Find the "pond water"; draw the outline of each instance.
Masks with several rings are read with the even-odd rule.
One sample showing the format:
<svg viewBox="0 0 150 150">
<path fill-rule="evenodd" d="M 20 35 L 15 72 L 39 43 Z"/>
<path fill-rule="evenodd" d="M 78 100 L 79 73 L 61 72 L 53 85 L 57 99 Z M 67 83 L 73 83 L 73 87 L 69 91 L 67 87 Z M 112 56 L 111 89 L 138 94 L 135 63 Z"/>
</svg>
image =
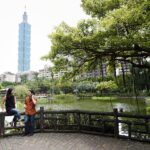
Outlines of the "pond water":
<svg viewBox="0 0 150 150">
<path fill-rule="evenodd" d="M 108 112 L 112 112 L 113 110 L 113 108 L 123 109 L 124 112 L 138 114 L 147 114 L 146 108 L 149 107 L 150 107 L 150 101 L 147 101 L 143 99 L 137 99 L 139 100 L 133 99 L 109 99 L 105 100 L 99 99 L 86 98 L 82 99 L 59 99 L 49 100 L 45 99 L 41 98 L 43 99 L 38 99 L 37 108 L 38 111 L 41 108 L 39 107 L 44 107 L 44 109 L 49 110 L 77 110 L 83 110 Z M 24 104 L 24 100 L 17 100 L 17 107 L 22 113 L 24 110 L 23 106 Z M 1 110 L 1 106 L 0 108 Z"/>
<path fill-rule="evenodd" d="M 41 98 L 43 99 L 38 99 L 37 108 L 38 111 L 41 108 L 39 107 L 44 107 L 45 110 L 82 110 L 95 111 L 108 112 L 112 112 L 114 108 L 118 108 L 118 110 L 123 109 L 123 111 L 127 113 L 138 114 L 148 114 L 147 110 L 146 108 L 150 107 L 150 100 L 138 99 L 139 100 L 133 99 L 109 99 L 105 100 L 99 99 L 86 98 L 82 99 L 57 99 L 51 100 L 45 99 Z M 122 124 L 120 124 L 119 127 L 119 134 L 122 135 L 127 135 L 128 129 L 127 127 Z M 24 100 L 17 100 L 17 107 L 21 113 L 22 112 L 24 111 L 23 104 L 24 106 Z"/>
<path fill-rule="evenodd" d="M 139 100 L 133 99 L 124 99 L 116 100 L 118 99 L 109 100 L 105 100 L 91 99 L 88 98 L 84 99 L 76 99 L 74 100 L 70 99 L 52 100 L 48 101 L 47 99 L 38 99 L 37 108 L 37 110 L 44 106 L 44 109 L 53 110 L 77 110 L 82 110 L 97 111 L 112 112 L 113 110 L 113 108 L 123 109 L 124 112 L 139 114 L 147 114 L 146 109 L 146 108 L 150 106 L 150 103 L 148 103 L 143 99 L 137 99 Z M 18 107 L 20 111 L 23 111 L 23 101 L 20 101 Z"/>
</svg>

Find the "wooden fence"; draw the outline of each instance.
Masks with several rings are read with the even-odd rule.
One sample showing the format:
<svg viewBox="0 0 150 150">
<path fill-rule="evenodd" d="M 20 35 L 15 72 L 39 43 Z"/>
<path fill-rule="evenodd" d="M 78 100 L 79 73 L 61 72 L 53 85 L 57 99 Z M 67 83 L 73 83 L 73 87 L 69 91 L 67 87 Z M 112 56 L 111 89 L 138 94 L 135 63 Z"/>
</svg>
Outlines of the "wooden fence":
<svg viewBox="0 0 150 150">
<path fill-rule="evenodd" d="M 113 112 L 99 112 L 87 111 L 71 110 L 49 111 L 44 111 L 44 107 L 41 107 L 37 114 L 35 118 L 35 132 L 78 132 L 83 133 L 96 134 L 118 138 L 124 138 L 128 139 L 141 141 L 150 142 L 150 115 L 135 115 L 122 113 L 120 112 L 116 109 L 115 108 Z M 0 113 L 0 136 L 5 136 L 9 135 L 22 134 L 24 129 L 24 125 L 20 126 L 21 125 L 17 125 L 17 127 L 6 127 L 5 124 L 5 120 L 6 114 L 4 113 Z M 21 113 L 22 117 L 24 116 L 24 113 Z"/>
</svg>

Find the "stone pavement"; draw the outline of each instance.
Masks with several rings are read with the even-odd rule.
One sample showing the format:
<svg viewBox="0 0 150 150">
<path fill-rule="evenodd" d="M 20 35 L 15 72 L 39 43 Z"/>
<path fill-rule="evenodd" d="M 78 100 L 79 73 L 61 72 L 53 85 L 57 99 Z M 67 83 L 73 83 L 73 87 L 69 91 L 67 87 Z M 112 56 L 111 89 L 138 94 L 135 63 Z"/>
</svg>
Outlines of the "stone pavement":
<svg viewBox="0 0 150 150">
<path fill-rule="evenodd" d="M 0 150 L 150 150 L 150 144 L 146 143 L 142 143 L 133 141 L 116 139 L 115 138 L 105 137 L 94 135 L 83 134 L 75 133 L 37 133 L 32 136 L 23 136 L 25 137 L 19 136 L 11 136 L 3 138 L 0 139 Z"/>
</svg>

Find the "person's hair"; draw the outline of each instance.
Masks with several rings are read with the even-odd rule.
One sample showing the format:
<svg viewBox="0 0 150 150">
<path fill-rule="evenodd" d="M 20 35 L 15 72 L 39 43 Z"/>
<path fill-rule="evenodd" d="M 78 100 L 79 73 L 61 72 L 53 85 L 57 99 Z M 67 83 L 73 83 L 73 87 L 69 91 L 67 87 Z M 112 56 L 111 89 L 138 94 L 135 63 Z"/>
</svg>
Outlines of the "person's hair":
<svg viewBox="0 0 150 150">
<path fill-rule="evenodd" d="M 13 89 L 11 88 L 10 87 L 7 91 L 6 96 L 6 98 L 9 98 L 12 94 Z"/>
<path fill-rule="evenodd" d="M 35 92 L 32 90 L 28 90 L 32 93 L 31 94 L 35 95 Z"/>
</svg>

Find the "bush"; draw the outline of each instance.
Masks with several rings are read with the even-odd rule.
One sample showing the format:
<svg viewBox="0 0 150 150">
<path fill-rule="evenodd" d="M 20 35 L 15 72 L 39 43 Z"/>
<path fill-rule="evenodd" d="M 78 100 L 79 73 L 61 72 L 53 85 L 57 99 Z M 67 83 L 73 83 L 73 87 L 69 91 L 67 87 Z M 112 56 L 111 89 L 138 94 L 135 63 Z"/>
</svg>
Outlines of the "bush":
<svg viewBox="0 0 150 150">
<path fill-rule="evenodd" d="M 55 97 L 53 98 L 58 99 L 72 99 L 70 100 L 75 99 L 76 99 L 76 96 L 72 94 L 61 94 L 59 95 L 55 95 Z"/>
<path fill-rule="evenodd" d="M 29 90 L 27 86 L 21 85 L 19 85 L 15 87 L 16 97 L 19 98 L 25 98 L 25 97 L 27 94 L 28 90 Z"/>
<path fill-rule="evenodd" d="M 150 107 L 147 107 L 146 110 L 146 112 L 149 116 L 150 112 Z"/>
</svg>

